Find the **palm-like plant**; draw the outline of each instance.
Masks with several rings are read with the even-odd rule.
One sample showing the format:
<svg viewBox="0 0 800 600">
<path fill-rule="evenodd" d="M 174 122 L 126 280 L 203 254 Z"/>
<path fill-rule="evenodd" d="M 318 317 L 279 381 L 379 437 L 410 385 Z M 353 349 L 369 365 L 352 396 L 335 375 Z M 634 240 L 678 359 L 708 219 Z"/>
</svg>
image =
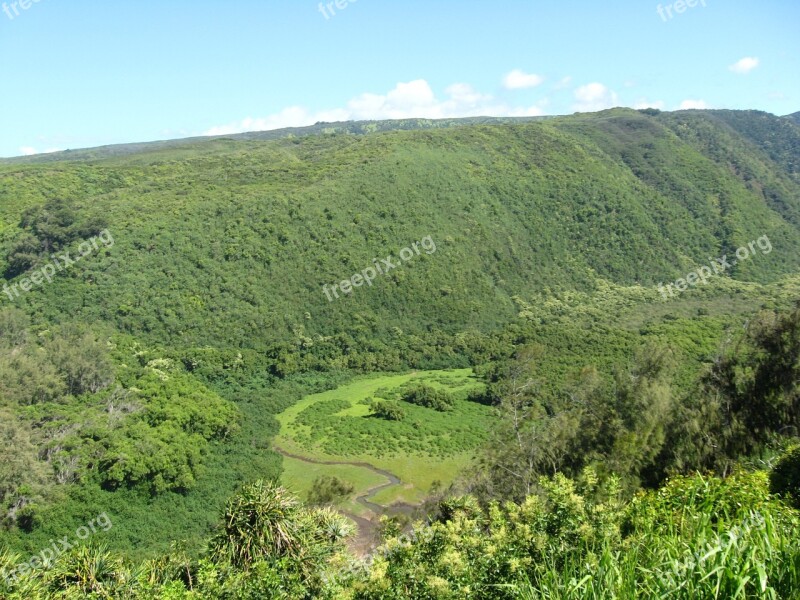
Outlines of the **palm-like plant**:
<svg viewBox="0 0 800 600">
<path fill-rule="evenodd" d="M 144 562 L 135 570 L 134 578 L 146 586 L 154 587 L 163 585 L 180 580 L 190 591 L 194 588 L 197 566 L 188 556 L 182 544 L 173 542 L 168 553 Z"/>
<path fill-rule="evenodd" d="M 40 577 L 35 573 L 28 572 L 28 574 L 14 578 L 4 576 L 0 577 L 0 598 L 17 600 L 15 599 L 36 600 L 45 598 L 45 587 Z M 2 549 L 0 552 L 0 574 L 5 575 L 10 574 L 23 559 L 22 555 L 11 552 L 7 549 Z"/>
<path fill-rule="evenodd" d="M 301 509 L 298 500 L 285 489 L 273 483 L 260 480 L 252 484 L 244 486 L 240 493 L 229 500 L 225 510 L 223 523 L 210 542 L 209 549 L 212 560 L 227 562 L 237 568 L 249 569 L 255 562 L 269 558 L 293 557 L 299 553 L 304 545 L 303 532 L 300 526 Z"/>
<path fill-rule="evenodd" d="M 112 553 L 104 546 L 82 546 L 63 555 L 57 560 L 48 578 L 53 592 L 62 592 L 66 597 L 83 598 L 87 597 L 102 598 L 109 598 L 116 597 L 115 591 L 129 580 L 128 574 L 125 569 L 121 558 Z"/>
<path fill-rule="evenodd" d="M 328 544 L 336 546 L 340 545 L 348 538 L 352 537 L 355 533 L 355 525 L 340 513 L 332 508 L 328 507 L 321 507 L 312 509 L 308 511 L 308 526 L 311 530 L 315 539 L 322 543 Z"/>
</svg>

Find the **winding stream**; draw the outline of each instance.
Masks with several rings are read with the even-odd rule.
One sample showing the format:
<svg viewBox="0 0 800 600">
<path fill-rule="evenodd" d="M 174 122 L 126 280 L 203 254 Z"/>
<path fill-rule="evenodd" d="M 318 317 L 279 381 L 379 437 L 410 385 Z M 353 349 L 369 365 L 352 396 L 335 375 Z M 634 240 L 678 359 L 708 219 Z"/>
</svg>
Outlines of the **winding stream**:
<svg viewBox="0 0 800 600">
<path fill-rule="evenodd" d="M 378 515 L 382 514 L 393 508 L 400 509 L 393 512 L 401 512 L 405 510 L 417 508 L 416 506 L 408 503 L 397 503 L 388 508 L 370 501 L 380 492 L 392 486 L 398 485 L 402 485 L 402 481 L 394 474 L 386 470 L 378 468 L 366 462 L 334 461 L 329 461 L 313 459 L 288 452 L 274 445 L 275 451 L 286 457 L 310 464 L 327 465 L 340 465 L 353 466 L 367 469 L 387 479 L 388 482 L 368 489 L 365 493 L 356 497 L 356 501 Z"/>
</svg>

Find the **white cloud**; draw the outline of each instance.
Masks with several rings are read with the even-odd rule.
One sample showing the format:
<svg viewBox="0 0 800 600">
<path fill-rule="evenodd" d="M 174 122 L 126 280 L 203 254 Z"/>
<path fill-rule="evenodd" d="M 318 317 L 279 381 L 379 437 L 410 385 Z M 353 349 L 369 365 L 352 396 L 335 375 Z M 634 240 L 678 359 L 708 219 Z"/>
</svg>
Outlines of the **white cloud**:
<svg viewBox="0 0 800 600">
<path fill-rule="evenodd" d="M 384 96 L 368 93 L 363 94 L 348 102 L 348 112 L 356 119 L 387 119 L 420 118 L 439 113 L 441 109 L 437 104 L 434 92 L 425 80 L 417 80 L 407 83 L 398 83 L 396 87 Z"/>
<path fill-rule="evenodd" d="M 708 104 L 703 100 L 696 100 L 688 99 L 683 101 L 682 101 L 679 107 L 679 110 L 700 109 L 708 109 Z"/>
<path fill-rule="evenodd" d="M 574 105 L 575 112 L 594 112 L 614 107 L 618 105 L 618 97 L 616 93 L 609 89 L 603 84 L 595 82 L 579 87 L 575 92 L 575 97 L 577 101 Z"/>
<path fill-rule="evenodd" d="M 653 108 L 663 110 L 665 106 L 665 102 L 661 100 L 657 101 L 652 101 L 642 100 L 635 103 L 633 108 L 638 110 L 642 109 Z"/>
<path fill-rule="evenodd" d="M 61 148 L 48 148 L 43 151 L 39 152 L 36 148 L 29 146 L 24 146 L 19 148 L 20 155 L 25 156 L 30 156 L 38 154 L 47 154 L 55 152 L 60 152 L 64 150 Z"/>
<path fill-rule="evenodd" d="M 452 100 L 466 104 L 471 104 L 476 105 L 485 102 L 491 101 L 492 97 L 489 95 L 485 95 L 478 92 L 471 86 L 468 84 L 458 83 L 448 87 L 445 91 L 451 98 Z"/>
<path fill-rule="evenodd" d="M 527 89 L 539 86 L 544 80 L 541 76 L 534 74 L 528 74 L 516 68 L 506 75 L 503 81 L 505 87 L 510 90 Z"/>
<path fill-rule="evenodd" d="M 759 66 L 759 59 L 754 57 L 744 57 L 732 65 L 729 66 L 729 70 L 735 73 L 742 74 L 746 74 Z"/>
<path fill-rule="evenodd" d="M 226 125 L 213 127 L 205 132 L 205 135 L 217 136 L 252 131 L 264 131 L 289 127 L 298 127 L 311 125 L 318 121 L 327 121 L 346 120 L 347 116 L 344 112 L 323 112 L 315 114 L 309 113 L 305 108 L 297 106 L 291 106 L 277 113 L 264 118 L 246 118 L 239 122 Z"/>
<path fill-rule="evenodd" d="M 416 118 L 453 118 L 475 116 L 542 116 L 546 98 L 532 106 L 524 107 L 510 106 L 488 94 L 484 94 L 465 83 L 456 83 L 446 88 L 444 100 L 438 98 L 426 80 L 419 80 L 399 83 L 386 94 L 364 93 L 351 99 L 344 108 L 313 112 L 301 106 L 292 106 L 266 117 L 256 118 L 249 117 L 237 122 L 210 128 L 203 134 L 212 136 L 254 131 L 263 131 L 288 127 L 308 126 L 320 121 L 331 122 L 355 120 L 374 120 Z"/>
<path fill-rule="evenodd" d="M 557 82 L 552 88 L 558 90 L 563 89 L 569 86 L 572 80 L 572 76 L 566 76 Z"/>
</svg>

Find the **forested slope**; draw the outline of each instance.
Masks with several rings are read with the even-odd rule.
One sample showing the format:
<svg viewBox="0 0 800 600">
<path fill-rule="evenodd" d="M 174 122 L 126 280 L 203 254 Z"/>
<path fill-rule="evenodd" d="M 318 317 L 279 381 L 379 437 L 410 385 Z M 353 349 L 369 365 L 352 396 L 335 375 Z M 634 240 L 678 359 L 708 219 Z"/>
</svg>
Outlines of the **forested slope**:
<svg viewBox="0 0 800 600">
<path fill-rule="evenodd" d="M 280 458 L 270 447 L 278 426 L 274 416 L 307 394 L 333 389 L 357 373 L 486 366 L 509 359 L 521 345 L 537 345 L 540 398 L 564 398 L 586 370 L 604 393 L 643 342 L 666 343 L 676 347 L 670 406 L 682 406 L 700 423 L 698 405 L 685 402 L 702 371 L 760 308 L 789 308 L 800 287 L 800 186 L 797 169 L 800 128 L 789 120 L 751 111 L 614 111 L 535 120 L 416 121 L 320 125 L 303 130 L 119 147 L 0 162 L 0 348 L 1 478 L 0 495 L 8 538 L 17 548 L 34 549 L 87 514 L 106 510 L 120 520 L 106 539 L 117 549 L 148 556 L 183 538 L 195 553 L 226 501 L 242 483 L 280 475 Z M 751 244 L 752 255 L 699 287 L 666 301 L 658 287 Z M 340 283 L 388 258 L 398 266 L 344 295 Z M 677 461 L 665 455 L 631 482 L 652 481 Z M 341 287 L 338 299 L 325 293 L 334 283 Z M 718 457 L 712 453 L 697 460 L 713 466 Z M 606 393 L 604 409 L 617 400 Z"/>
<path fill-rule="evenodd" d="M 394 326 L 411 333 L 436 328 L 455 333 L 466 323 L 487 331 L 516 314 L 512 298 L 549 290 L 592 289 L 597 279 L 650 286 L 674 278 L 767 234 L 776 250 L 731 270 L 731 276 L 765 282 L 795 271 L 800 260 L 800 188 L 790 156 L 800 136 L 800 129 L 778 118 L 746 113 L 725 117 L 747 133 L 739 133 L 715 112 L 690 112 L 653 115 L 621 110 L 521 124 L 472 125 L 433 130 L 392 131 L 368 135 L 319 135 L 262 142 L 222 140 L 199 141 L 166 150 L 147 150 L 126 157 L 87 161 L 0 166 L 1 234 L 7 255 L 19 238 L 21 212 L 57 196 L 73 201 L 82 215 L 103 217 L 116 242 L 113 248 L 87 257 L 78 267 L 15 302 L 53 322 L 68 318 L 107 322 L 122 331 L 178 346 L 264 347 L 277 340 L 300 342 L 307 336 L 370 331 L 384 337 Z M 437 247 L 345 297 L 329 303 L 322 286 L 343 280 L 429 235 Z"/>
</svg>

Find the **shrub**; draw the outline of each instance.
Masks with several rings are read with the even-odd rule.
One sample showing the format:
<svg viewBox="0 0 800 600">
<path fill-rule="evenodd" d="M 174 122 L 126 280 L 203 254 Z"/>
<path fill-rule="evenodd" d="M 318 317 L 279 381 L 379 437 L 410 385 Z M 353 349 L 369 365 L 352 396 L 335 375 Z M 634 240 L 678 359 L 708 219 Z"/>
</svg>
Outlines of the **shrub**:
<svg viewBox="0 0 800 600">
<path fill-rule="evenodd" d="M 355 489 L 353 484 L 334 476 L 322 475 L 314 480 L 308 495 L 308 502 L 313 505 L 331 504 L 352 494 Z"/>
<path fill-rule="evenodd" d="M 258 561 L 267 557 L 295 556 L 302 551 L 303 539 L 299 525 L 301 514 L 303 509 L 297 499 L 283 488 L 270 482 L 258 481 L 242 488 L 241 492 L 229 500 L 225 509 L 223 521 L 210 543 L 210 556 L 216 562 L 228 563 L 238 568 L 246 569 Z"/>
<path fill-rule="evenodd" d="M 445 390 L 437 389 L 423 384 L 413 388 L 403 394 L 402 399 L 406 402 L 427 408 L 431 408 L 440 412 L 445 412 L 453 409 L 454 401 L 453 396 Z"/>
<path fill-rule="evenodd" d="M 770 475 L 770 491 L 792 500 L 796 507 L 800 508 L 800 445 L 795 445 L 786 451 L 775 466 Z"/>
<path fill-rule="evenodd" d="M 375 400 L 370 404 L 373 415 L 384 420 L 397 421 L 401 421 L 405 418 L 406 414 L 405 410 L 397 403 L 392 401 Z"/>
</svg>

